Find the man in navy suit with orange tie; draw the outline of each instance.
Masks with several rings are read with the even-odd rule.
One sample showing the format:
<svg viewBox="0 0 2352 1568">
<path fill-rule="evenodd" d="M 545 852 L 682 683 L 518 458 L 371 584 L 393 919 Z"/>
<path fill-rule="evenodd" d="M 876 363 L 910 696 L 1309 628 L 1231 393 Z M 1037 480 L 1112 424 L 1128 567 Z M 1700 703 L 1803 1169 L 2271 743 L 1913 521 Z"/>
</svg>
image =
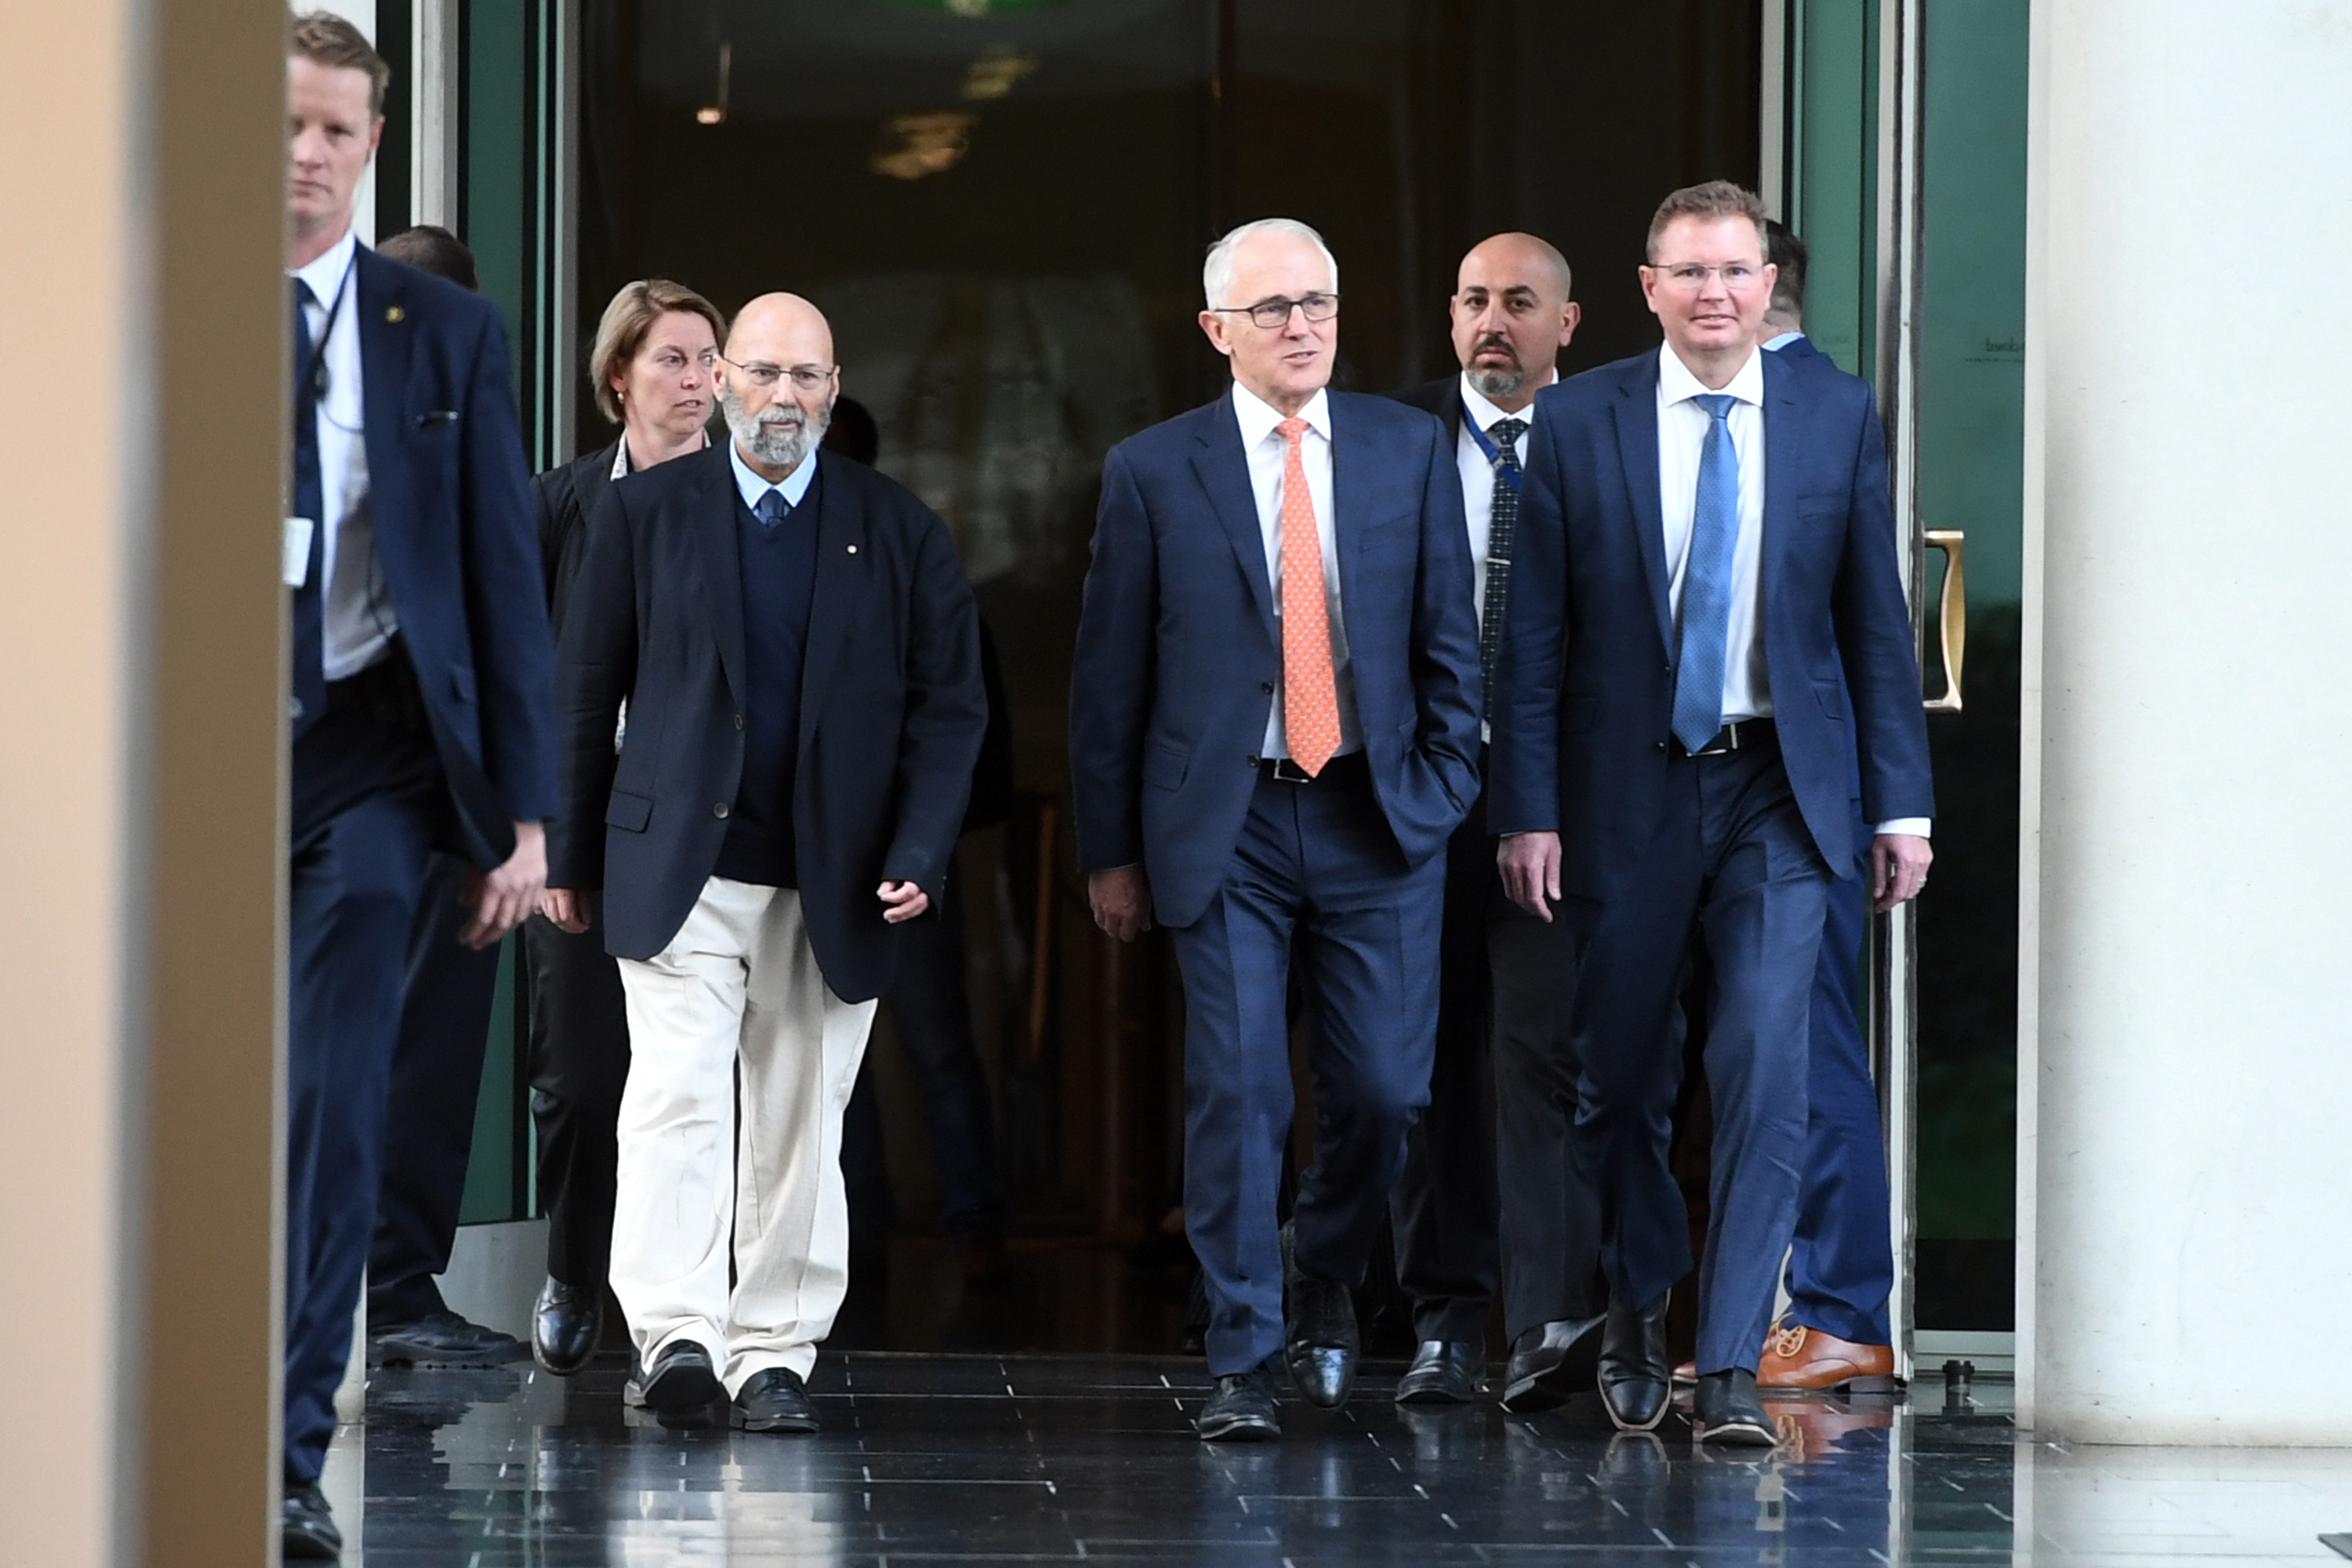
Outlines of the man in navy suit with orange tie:
<svg viewBox="0 0 2352 1568">
<path fill-rule="evenodd" d="M 1072 684 L 1071 736 L 1078 847 L 1098 926 L 1128 941 L 1156 919 L 1172 930 L 1187 998 L 1185 1215 L 1211 1300 L 1206 1351 L 1215 1386 L 1197 1423 L 1204 1440 L 1262 1439 L 1278 1435 L 1272 1371 L 1277 1353 L 1309 1402 L 1331 1408 L 1348 1397 L 1359 1343 L 1349 1289 L 1360 1282 L 1402 1160 L 1405 1130 L 1428 1097 L 1446 840 L 1478 793 L 1480 684 L 1472 571 L 1452 442 L 1436 418 L 1387 399 L 1327 392 L 1337 342 L 1338 264 L 1312 228 L 1272 218 L 1235 229 L 1209 251 L 1202 327 L 1233 368 L 1230 395 L 1122 442 L 1108 458 Z M 1313 1028 L 1315 1163 L 1300 1176 L 1291 1227 L 1276 1230 L 1276 1191 L 1293 1111 L 1285 995 L 1296 951 Z"/>
<path fill-rule="evenodd" d="M 289 876 L 283 1553 L 289 1559 L 332 1560 L 341 1542 L 319 1486 L 376 1210 L 389 1068 L 399 1024 L 406 945 L 431 853 L 442 847 L 470 862 L 468 943 L 494 944 L 531 911 L 545 879 L 543 821 L 555 811 L 552 648 L 543 605 L 528 470 L 517 427 L 503 326 L 490 301 L 360 246 L 352 227 L 353 196 L 382 128 L 386 65 L 352 24 L 324 13 L 296 17 L 289 42 L 289 259 L 293 357 L 292 486 L 281 565 L 291 594 L 291 834 Z"/>
<path fill-rule="evenodd" d="M 1641 281 L 1666 340 L 1658 350 L 1582 374 L 1538 397 L 1506 644 L 1497 666 L 1488 809 L 1507 892 L 1532 913 L 1570 921 L 1582 952 L 1570 1031 L 1582 1067 L 1574 1136 L 1602 1201 L 1604 1269 L 1612 1297 L 1601 1333 L 1600 1393 L 1621 1428 L 1654 1428 L 1671 1397 L 1664 1331 L 1667 1291 L 1689 1268 L 1686 1214 L 1666 1159 L 1679 1058 L 1670 1025 L 1689 943 L 1703 941 L 1716 978 L 1706 1060 L 1716 1120 L 1709 1223 L 1701 1275 L 1694 1425 L 1702 1441 L 1770 1446 L 1776 1434 L 1755 1393 L 1758 1359 L 1795 1221 L 1807 1132 L 1809 1005 L 1832 879 L 1866 868 L 1881 910 L 1916 895 L 1927 875 L 1932 797 L 1912 629 L 1897 567 L 1882 433 L 1866 384 L 1803 371 L 1759 346 L 1771 282 L 1760 203 L 1739 186 L 1716 182 L 1673 193 L 1654 216 Z M 1850 786 L 1857 759 L 1869 841 L 1855 834 Z"/>
</svg>

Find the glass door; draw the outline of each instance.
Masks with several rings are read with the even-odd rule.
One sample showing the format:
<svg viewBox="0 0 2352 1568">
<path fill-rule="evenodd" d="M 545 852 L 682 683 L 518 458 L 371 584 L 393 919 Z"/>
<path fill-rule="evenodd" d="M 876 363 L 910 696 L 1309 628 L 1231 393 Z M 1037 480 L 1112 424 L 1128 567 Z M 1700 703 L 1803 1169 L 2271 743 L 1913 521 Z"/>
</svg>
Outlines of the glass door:
<svg viewBox="0 0 2352 1568">
<path fill-rule="evenodd" d="M 2013 1331 L 2014 1167 L 2026 71 L 2029 0 L 1786 0 L 1774 11 L 1783 42 L 1780 204 L 1813 251 L 1807 326 L 1825 353 L 1876 383 L 1887 430 L 1900 543 L 1910 567 L 1938 806 L 1932 891 L 1916 905 L 1876 921 L 1870 952 L 1873 1044 L 1885 1119 L 1898 1269 L 1893 1310 L 1903 1371 L 1955 1357 L 2001 1365 Z"/>
</svg>

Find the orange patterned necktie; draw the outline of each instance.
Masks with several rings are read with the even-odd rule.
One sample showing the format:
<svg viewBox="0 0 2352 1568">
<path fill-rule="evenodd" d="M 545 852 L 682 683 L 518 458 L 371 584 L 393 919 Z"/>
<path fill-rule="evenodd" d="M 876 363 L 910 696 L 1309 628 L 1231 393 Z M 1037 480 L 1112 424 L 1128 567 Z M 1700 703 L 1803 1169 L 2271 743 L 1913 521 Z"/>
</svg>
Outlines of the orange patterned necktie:
<svg viewBox="0 0 2352 1568">
<path fill-rule="evenodd" d="M 1285 696 L 1285 736 L 1291 761 L 1309 776 L 1318 775 L 1339 748 L 1339 728 L 1321 546 L 1303 464 L 1302 439 L 1309 426 L 1302 418 L 1284 419 L 1276 429 L 1287 441 L 1281 500 L 1282 641 Z"/>
</svg>

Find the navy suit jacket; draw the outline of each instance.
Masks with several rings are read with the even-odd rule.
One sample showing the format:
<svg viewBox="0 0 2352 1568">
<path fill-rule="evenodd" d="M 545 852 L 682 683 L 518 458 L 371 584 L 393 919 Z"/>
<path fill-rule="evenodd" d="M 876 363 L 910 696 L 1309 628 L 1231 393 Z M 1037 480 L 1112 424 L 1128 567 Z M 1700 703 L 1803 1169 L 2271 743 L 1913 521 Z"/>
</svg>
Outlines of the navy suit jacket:
<svg viewBox="0 0 2352 1568">
<path fill-rule="evenodd" d="M 1564 891 L 1608 900 L 1647 850 L 1668 783 L 1675 651 L 1659 489 L 1655 351 L 1580 374 L 1538 395 L 1506 637 L 1498 664 L 1487 805 L 1493 832 L 1557 830 L 1562 837 Z M 1834 875 L 1853 874 L 1865 846 L 1854 842 L 1850 771 L 1858 754 L 1864 814 L 1871 822 L 1934 815 L 1926 733 L 1912 628 L 1897 565 L 1882 431 L 1867 384 L 1763 354 L 1765 454 L 1761 619 L 1776 732 L 1796 802 L 1822 857 Z"/>
<path fill-rule="evenodd" d="M 741 781 L 746 650 L 736 482 L 724 441 L 612 483 L 588 522 L 587 557 L 567 604 L 558 679 L 563 810 L 551 837 L 551 887 L 602 890 L 606 948 L 617 957 L 649 959 L 670 942 L 694 906 L 718 859 Z M 898 929 L 884 921 L 875 889 L 885 880 L 912 881 L 940 899 L 988 719 L 975 602 L 946 526 L 905 488 L 861 465 L 824 454 L 817 498 L 817 566 L 803 670 L 798 761 L 793 805 L 799 889 L 812 944 L 827 984 L 845 1001 L 866 1001 L 889 988 L 895 971 Z M 625 697 L 627 734 L 616 756 L 614 732 Z"/>
<path fill-rule="evenodd" d="M 1180 928 L 1198 920 L 1224 879 L 1258 774 L 1258 759 L 1283 660 L 1261 526 L 1231 395 L 1131 437 L 1108 454 L 1072 679 L 1071 745 L 1078 858 L 1087 871 L 1143 863 L 1160 923 Z M 1332 522 L 1360 724 L 1375 795 L 1407 868 L 1439 851 L 1478 795 L 1480 686 L 1471 568 L 1453 446 L 1435 418 L 1383 397 L 1329 393 L 1333 441 Z"/>
<path fill-rule="evenodd" d="M 493 868 L 513 852 L 513 822 L 545 820 L 556 813 L 551 640 L 545 609 L 531 486 L 514 406 L 508 348 L 499 312 L 489 300 L 360 246 L 355 250 L 356 321 L 361 341 L 370 510 L 377 557 L 422 693 L 455 804 L 467 856 L 478 868 Z"/>
</svg>

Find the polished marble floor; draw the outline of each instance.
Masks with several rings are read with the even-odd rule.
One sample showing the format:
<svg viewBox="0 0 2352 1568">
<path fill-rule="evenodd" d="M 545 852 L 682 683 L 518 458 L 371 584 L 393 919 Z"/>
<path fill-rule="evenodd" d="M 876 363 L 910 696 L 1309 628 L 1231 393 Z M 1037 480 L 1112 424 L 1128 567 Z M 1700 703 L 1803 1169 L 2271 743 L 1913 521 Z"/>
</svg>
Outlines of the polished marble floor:
<svg viewBox="0 0 2352 1568">
<path fill-rule="evenodd" d="M 1916 1563 L 2230 1564 L 2338 1562 L 2318 1533 L 2352 1528 L 2352 1455 L 2322 1452 L 2071 1448 L 2021 1438 L 2002 1408 L 2001 1385 L 1981 1384 L 1963 1401 L 1925 1384 L 1915 1399 L 1790 1400 L 1775 1405 L 1784 1445 L 1768 1457 L 1696 1452 L 1677 1417 L 1655 1438 L 1613 1436 L 1591 1402 L 1528 1420 L 1487 1405 L 1437 1411 L 1399 1409 L 1388 1397 L 1395 1369 L 1372 1368 L 1344 1412 L 1286 1404 L 1282 1444 L 1204 1447 L 1190 1432 L 1206 1382 L 1197 1360 L 1131 1355 L 1013 1356 L 860 1352 L 825 1354 L 812 1384 L 826 1428 L 814 1439 L 750 1436 L 710 1426 L 666 1427 L 620 1407 L 618 1363 L 562 1382 L 535 1372 L 382 1373 L 372 1386 L 367 1424 L 339 1434 L 326 1485 L 364 1568 L 658 1568 L 706 1564 L 911 1564 L 1097 1561 L 1271 1565 L 1604 1563 L 1821 1565 Z"/>
</svg>

